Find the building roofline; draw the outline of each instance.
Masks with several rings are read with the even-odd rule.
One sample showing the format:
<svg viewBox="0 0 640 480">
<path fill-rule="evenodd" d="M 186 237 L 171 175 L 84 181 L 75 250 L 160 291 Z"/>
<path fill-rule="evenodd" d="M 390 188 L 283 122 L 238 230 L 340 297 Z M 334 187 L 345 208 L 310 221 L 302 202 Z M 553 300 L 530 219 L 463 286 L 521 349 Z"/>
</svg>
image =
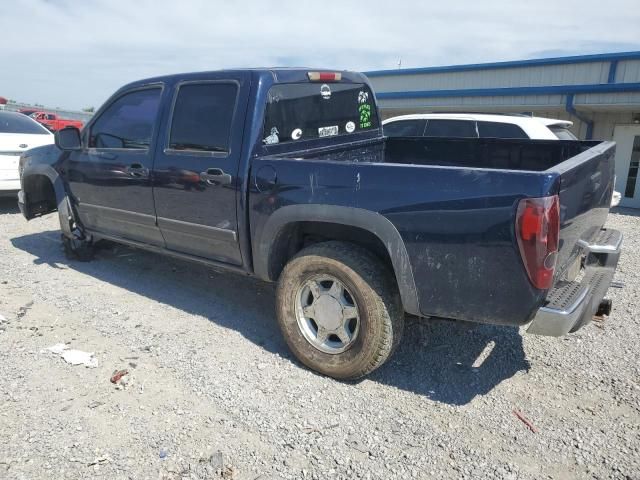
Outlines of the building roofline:
<svg viewBox="0 0 640 480">
<path fill-rule="evenodd" d="M 388 70 L 382 70 L 363 72 L 369 77 L 408 75 L 427 73 L 443 73 L 495 69 L 511 68 L 565 64 L 630 60 L 640 59 L 640 51 L 632 51 L 628 52 L 623 52 L 585 55 L 510 61 L 446 66 L 441 66 Z"/>
<path fill-rule="evenodd" d="M 640 82 L 636 83 L 598 84 L 540 86 L 518 87 L 483 88 L 416 91 L 386 92 L 380 92 L 376 93 L 376 97 L 381 100 L 396 99 L 433 98 L 506 96 L 556 95 L 603 93 L 640 92 Z"/>
</svg>

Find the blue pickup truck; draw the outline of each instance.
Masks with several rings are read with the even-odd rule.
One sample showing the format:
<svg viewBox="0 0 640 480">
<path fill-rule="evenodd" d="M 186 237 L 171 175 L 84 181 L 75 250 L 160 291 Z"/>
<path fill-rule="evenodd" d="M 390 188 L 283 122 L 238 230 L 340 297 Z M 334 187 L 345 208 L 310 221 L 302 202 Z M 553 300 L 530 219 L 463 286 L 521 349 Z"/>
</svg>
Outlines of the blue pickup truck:
<svg viewBox="0 0 640 480">
<path fill-rule="evenodd" d="M 622 235 L 604 227 L 614 186 L 614 143 L 606 142 L 508 140 L 467 138 L 384 138 L 373 90 L 362 73 L 293 69 L 254 69 L 170 75 L 134 82 L 116 92 L 81 131 L 70 127 L 56 133 L 56 145 L 31 150 L 20 158 L 21 186 L 18 205 L 27 220 L 58 210 L 65 251 L 75 259 L 88 260 L 97 241 L 110 240 L 277 283 L 277 319 L 287 343 L 302 364 L 339 380 L 362 377 L 386 362 L 401 339 L 405 315 L 528 327 L 528 332 L 557 336 L 582 328 L 596 313 L 609 314 L 612 304 L 604 298 L 619 259 Z"/>
</svg>

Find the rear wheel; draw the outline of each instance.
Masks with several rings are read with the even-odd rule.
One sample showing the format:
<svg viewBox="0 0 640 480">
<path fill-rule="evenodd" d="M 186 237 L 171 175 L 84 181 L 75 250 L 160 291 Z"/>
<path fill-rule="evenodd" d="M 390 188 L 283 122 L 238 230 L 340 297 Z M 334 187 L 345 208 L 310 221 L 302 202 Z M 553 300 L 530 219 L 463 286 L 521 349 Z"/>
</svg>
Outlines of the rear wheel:
<svg viewBox="0 0 640 480">
<path fill-rule="evenodd" d="M 363 248 L 348 243 L 331 241 L 310 246 L 300 252 L 287 264 L 280 277 L 277 292 L 277 313 L 279 324 L 288 345 L 299 360 L 311 369 L 338 379 L 353 379 L 366 375 L 384 363 L 396 348 L 402 336 L 404 316 L 399 293 L 393 275 L 378 258 Z"/>
</svg>

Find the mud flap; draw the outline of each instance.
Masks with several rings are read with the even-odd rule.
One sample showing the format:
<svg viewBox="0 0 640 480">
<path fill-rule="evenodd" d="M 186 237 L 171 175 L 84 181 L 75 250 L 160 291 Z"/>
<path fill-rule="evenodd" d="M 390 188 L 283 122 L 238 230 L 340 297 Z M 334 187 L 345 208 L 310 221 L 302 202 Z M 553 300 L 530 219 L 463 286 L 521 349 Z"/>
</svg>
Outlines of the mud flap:
<svg viewBox="0 0 640 480">
<path fill-rule="evenodd" d="M 73 241 L 80 241 L 89 243 L 92 243 L 92 239 L 90 235 L 86 234 L 81 224 L 76 219 L 75 213 L 67 195 L 65 195 L 59 203 L 58 206 L 58 211 L 62 235 L 67 238 Z"/>
<path fill-rule="evenodd" d="M 67 196 L 65 195 L 61 200 L 58 205 L 58 210 L 61 230 L 64 236 L 71 239 L 74 238 L 74 234 L 72 228 L 74 222 L 72 210 Z"/>
</svg>

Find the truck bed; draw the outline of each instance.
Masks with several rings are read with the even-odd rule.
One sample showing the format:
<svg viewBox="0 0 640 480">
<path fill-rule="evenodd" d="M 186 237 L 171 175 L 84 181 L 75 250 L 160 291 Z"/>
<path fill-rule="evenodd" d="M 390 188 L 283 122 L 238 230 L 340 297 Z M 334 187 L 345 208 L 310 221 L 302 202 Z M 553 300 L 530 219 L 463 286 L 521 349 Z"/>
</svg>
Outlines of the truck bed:
<svg viewBox="0 0 640 480">
<path fill-rule="evenodd" d="M 547 291 L 534 288 L 528 280 L 516 242 L 514 224 L 518 202 L 524 199 L 559 194 L 561 215 L 560 247 L 556 272 L 556 283 L 564 279 L 569 268 L 583 254 L 580 241 L 588 242 L 598 234 L 605 222 L 613 190 L 615 144 L 608 142 L 402 138 L 396 138 L 351 145 L 257 158 L 252 163 L 253 172 L 268 163 L 278 171 L 278 197 L 276 201 L 260 195 L 251 195 L 250 221 L 254 229 L 254 251 L 258 247 L 263 221 L 282 205 L 309 204 L 345 206 L 377 212 L 391 222 L 404 241 L 419 299 L 419 313 L 423 315 L 511 325 L 527 323 L 545 302 Z"/>
<path fill-rule="evenodd" d="M 407 138 L 396 137 L 386 139 L 384 161 L 388 163 L 439 166 L 537 171 L 547 170 L 597 145 L 598 141 L 564 141 L 542 140 L 440 138 L 415 137 Z"/>
<path fill-rule="evenodd" d="M 295 152 L 278 156 L 280 158 L 297 158 L 309 160 L 324 160 L 385 163 L 409 165 L 476 168 L 530 171 L 542 171 L 550 169 L 573 157 L 582 153 L 601 143 L 597 141 L 585 141 L 498 139 L 435 138 L 421 137 L 394 137 L 359 145 L 344 145 L 323 150 L 312 150 L 304 152 Z"/>
</svg>

